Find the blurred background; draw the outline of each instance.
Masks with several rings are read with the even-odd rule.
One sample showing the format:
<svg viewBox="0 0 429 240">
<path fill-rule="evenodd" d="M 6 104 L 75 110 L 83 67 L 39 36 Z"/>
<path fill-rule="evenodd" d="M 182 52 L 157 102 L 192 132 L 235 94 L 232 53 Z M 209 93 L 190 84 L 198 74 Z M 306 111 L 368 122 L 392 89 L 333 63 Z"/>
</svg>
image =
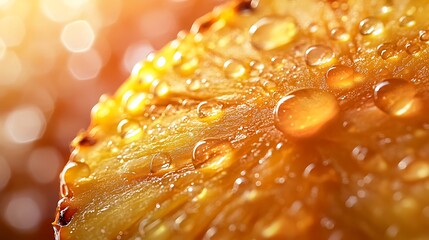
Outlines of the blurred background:
<svg viewBox="0 0 429 240">
<path fill-rule="evenodd" d="M 68 145 L 80 129 L 85 129 L 89 123 L 90 110 L 96 103 L 102 93 L 113 94 L 115 90 L 129 75 L 133 65 L 174 38 L 180 30 L 188 30 L 194 19 L 210 10 L 224 0 L 77 0 L 0 0 L 0 239 L 53 239 L 52 223 L 58 198 L 59 186 L 58 175 L 68 159 L 69 151 Z"/>
</svg>

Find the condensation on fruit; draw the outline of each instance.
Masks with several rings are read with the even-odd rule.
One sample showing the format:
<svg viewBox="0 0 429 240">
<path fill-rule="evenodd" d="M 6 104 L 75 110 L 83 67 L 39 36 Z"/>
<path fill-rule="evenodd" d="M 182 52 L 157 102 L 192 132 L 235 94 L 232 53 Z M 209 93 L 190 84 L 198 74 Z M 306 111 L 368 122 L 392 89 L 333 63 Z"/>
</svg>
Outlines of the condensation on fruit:
<svg viewBox="0 0 429 240">
<path fill-rule="evenodd" d="M 277 104 L 274 111 L 275 126 L 286 135 L 299 138 L 304 138 L 309 137 L 317 133 L 331 121 L 338 116 L 340 109 L 336 98 L 331 93 L 316 89 L 302 89 L 290 93 L 281 99 Z"/>
</svg>

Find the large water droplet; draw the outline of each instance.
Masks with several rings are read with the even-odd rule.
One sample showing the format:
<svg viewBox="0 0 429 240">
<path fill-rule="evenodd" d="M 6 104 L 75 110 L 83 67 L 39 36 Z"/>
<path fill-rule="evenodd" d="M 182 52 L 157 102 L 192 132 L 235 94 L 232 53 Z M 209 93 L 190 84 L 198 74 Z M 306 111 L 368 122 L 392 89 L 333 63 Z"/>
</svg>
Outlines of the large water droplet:
<svg viewBox="0 0 429 240">
<path fill-rule="evenodd" d="M 407 53 L 411 55 L 418 55 L 418 54 L 421 50 L 420 44 L 418 43 L 408 43 L 405 45 L 406 51 Z"/>
<path fill-rule="evenodd" d="M 396 44 L 388 42 L 387 43 L 383 43 L 378 46 L 377 49 L 377 53 L 385 60 L 386 60 L 390 58 L 396 57 L 397 52 L 397 48 Z"/>
<path fill-rule="evenodd" d="M 205 118 L 209 117 L 214 118 L 218 118 L 221 116 L 223 108 L 223 105 L 220 103 L 216 101 L 212 101 L 208 102 L 206 101 L 202 101 L 197 107 L 197 114 L 199 118 Z"/>
<path fill-rule="evenodd" d="M 429 31 L 427 30 L 421 30 L 419 33 L 419 37 L 420 41 L 425 42 L 429 42 Z"/>
<path fill-rule="evenodd" d="M 412 157 L 405 157 L 398 165 L 398 167 L 400 171 L 400 175 L 403 180 L 409 182 L 418 181 L 423 180 L 429 178 L 429 162 L 427 161 L 422 160 L 418 159 L 412 159 Z"/>
<path fill-rule="evenodd" d="M 117 113 L 117 109 L 116 102 L 110 97 L 106 95 L 102 95 L 100 98 L 99 103 L 98 103 L 92 108 L 91 113 L 92 121 L 95 123 L 99 124 L 110 121 L 112 117 L 113 116 Z"/>
<path fill-rule="evenodd" d="M 138 93 L 128 92 L 123 96 L 123 101 L 125 104 L 125 109 L 129 114 L 136 115 L 142 114 L 147 105 L 150 103 L 150 99 L 148 95 L 148 94 L 142 92 Z"/>
<path fill-rule="evenodd" d="M 356 161 L 360 167 L 366 171 L 375 172 L 381 172 L 385 171 L 388 167 L 388 166 L 385 160 L 378 154 L 376 154 L 371 150 L 364 146 L 359 145 L 355 147 L 352 151 L 351 155 Z"/>
<path fill-rule="evenodd" d="M 64 197 L 72 197 L 73 195 L 72 191 L 74 187 L 78 185 L 79 181 L 86 178 L 90 176 L 91 172 L 89 167 L 86 163 L 80 162 L 69 162 L 65 167 L 61 173 L 60 175 L 61 185 L 61 195 Z"/>
<path fill-rule="evenodd" d="M 331 48 L 323 45 L 316 45 L 308 48 L 305 54 L 305 59 L 308 65 L 313 66 L 320 66 L 328 63 L 333 60 L 334 56 L 334 53 Z"/>
<path fill-rule="evenodd" d="M 151 160 L 150 165 L 150 172 L 153 173 L 159 172 L 159 171 L 170 168 L 172 161 L 170 154 L 163 152 L 159 152 L 161 153 L 157 153 Z"/>
<path fill-rule="evenodd" d="M 330 68 L 329 69 L 326 74 L 326 81 L 329 87 L 335 89 L 350 89 L 360 83 L 364 80 L 364 77 L 360 74 L 355 72 L 353 68 L 347 66 L 341 65 L 337 65 Z"/>
<path fill-rule="evenodd" d="M 246 75 L 247 70 L 245 66 L 239 61 L 234 59 L 230 59 L 225 62 L 223 67 L 226 77 L 231 78 L 240 78 Z"/>
<path fill-rule="evenodd" d="M 350 39 L 350 35 L 349 34 L 345 29 L 341 27 L 336 27 L 338 28 L 333 28 L 330 33 L 331 34 L 331 38 L 338 41 L 345 42 L 349 40 Z"/>
<path fill-rule="evenodd" d="M 198 57 L 194 56 L 195 57 L 181 57 L 181 59 L 177 65 L 175 66 L 174 67 L 175 71 L 179 73 L 180 75 L 184 76 L 188 76 L 192 74 L 197 69 L 199 62 L 199 61 Z"/>
<path fill-rule="evenodd" d="M 232 152 L 232 146 L 230 142 L 226 140 L 218 139 L 207 139 L 198 142 L 195 146 L 193 150 L 192 157 L 192 163 L 196 169 L 203 167 L 209 167 L 217 169 L 224 167 L 223 164 L 229 157 L 228 155 Z"/>
<path fill-rule="evenodd" d="M 167 96 L 170 91 L 170 87 L 166 82 L 162 81 L 157 84 L 154 90 L 155 96 L 162 98 Z"/>
<path fill-rule="evenodd" d="M 381 110 L 386 113 L 390 115 L 399 117 L 406 116 L 414 115 L 421 107 L 419 99 L 416 98 L 417 91 L 414 85 L 402 79 L 393 78 L 385 80 L 377 84 L 374 89 L 374 101 L 376 106 Z"/>
<path fill-rule="evenodd" d="M 373 17 L 369 17 L 362 20 L 359 25 L 359 32 L 363 35 L 378 35 L 382 33 L 384 29 L 384 25 L 382 21 L 377 18 Z"/>
<path fill-rule="evenodd" d="M 415 25 L 416 23 L 415 19 L 413 18 L 415 17 L 410 16 L 406 15 L 408 16 L 404 16 L 400 17 L 399 22 L 399 26 L 402 27 L 411 27 Z"/>
<path fill-rule="evenodd" d="M 121 136 L 123 139 L 134 141 L 142 138 L 143 132 L 143 130 L 139 123 L 135 121 L 131 120 L 124 119 L 119 122 L 119 123 L 117 127 L 117 131 Z"/>
<path fill-rule="evenodd" d="M 264 18 L 260 20 L 256 23 L 250 28 L 249 32 L 251 36 L 251 44 L 256 48 L 262 50 L 271 50 L 285 45 L 291 42 L 294 38 L 297 33 L 297 27 L 293 19 L 288 17 L 276 18 Z"/>
<path fill-rule="evenodd" d="M 316 89 L 302 89 L 290 93 L 279 101 L 276 106 L 274 112 L 275 122 L 275 126 L 286 135 L 294 137 L 303 138 L 311 136 L 318 132 L 339 114 L 340 109 L 336 98 L 332 94 Z"/>
</svg>

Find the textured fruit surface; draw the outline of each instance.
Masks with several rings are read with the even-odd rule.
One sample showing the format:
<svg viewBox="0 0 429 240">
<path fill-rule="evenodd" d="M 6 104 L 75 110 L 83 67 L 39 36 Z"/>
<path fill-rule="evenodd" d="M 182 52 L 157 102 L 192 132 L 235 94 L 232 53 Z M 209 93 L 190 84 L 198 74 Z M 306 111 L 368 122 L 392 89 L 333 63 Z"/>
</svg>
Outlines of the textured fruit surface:
<svg viewBox="0 0 429 240">
<path fill-rule="evenodd" d="M 136 66 L 131 76 L 113 96 L 103 96 L 93 109 L 91 126 L 73 141 L 70 161 L 61 174 L 61 195 L 54 227 L 57 239 L 364 239 L 429 239 L 429 91 L 428 48 L 429 38 L 427 14 L 429 6 L 425 1 L 377 1 L 255 0 L 230 3 L 197 20 L 189 33 L 180 33 L 177 39 Z"/>
</svg>

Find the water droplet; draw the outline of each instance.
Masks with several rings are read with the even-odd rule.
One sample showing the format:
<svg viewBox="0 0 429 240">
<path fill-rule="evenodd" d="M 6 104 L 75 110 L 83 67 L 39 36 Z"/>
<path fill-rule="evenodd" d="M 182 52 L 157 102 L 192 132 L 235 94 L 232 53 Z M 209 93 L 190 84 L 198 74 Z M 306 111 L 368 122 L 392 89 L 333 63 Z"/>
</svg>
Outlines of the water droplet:
<svg viewBox="0 0 429 240">
<path fill-rule="evenodd" d="M 190 91 L 197 91 L 201 89 L 202 84 L 200 80 L 198 79 L 191 79 L 185 83 L 187 83 L 187 89 Z"/>
<path fill-rule="evenodd" d="M 73 218 L 73 217 L 77 210 L 71 206 L 70 201 L 68 198 L 62 198 L 58 203 L 58 210 L 56 222 L 58 225 L 63 227 L 69 225 L 69 224 Z"/>
<path fill-rule="evenodd" d="M 335 89 L 349 89 L 360 83 L 364 80 L 364 77 L 360 74 L 355 72 L 353 68 L 347 66 L 341 65 L 336 65 L 330 68 L 329 68 L 326 74 L 326 81 L 329 87 Z"/>
<path fill-rule="evenodd" d="M 246 67 L 239 61 L 234 59 L 230 59 L 225 62 L 223 67 L 226 77 L 231 78 L 239 78 L 244 77 L 247 71 Z"/>
<path fill-rule="evenodd" d="M 334 56 L 334 53 L 331 48 L 328 47 L 323 45 L 316 45 L 309 47 L 305 53 L 305 55 L 306 63 L 310 66 L 320 66 L 328 63 L 333 60 Z"/>
<path fill-rule="evenodd" d="M 345 29 L 341 27 L 336 27 L 338 28 L 333 28 L 330 33 L 331 34 L 331 38 L 338 41 L 345 42 L 349 40 L 350 39 L 350 35 L 349 34 Z"/>
<path fill-rule="evenodd" d="M 400 173 L 401 178 L 405 181 L 410 182 L 423 180 L 429 178 L 429 162 L 427 161 L 416 159 L 418 160 L 416 160 L 411 157 L 406 157 L 398 164 L 398 168 L 399 168 L 401 172 Z"/>
<path fill-rule="evenodd" d="M 216 101 L 212 101 L 208 102 L 206 101 L 202 101 L 197 107 L 197 114 L 199 118 L 205 118 L 209 117 L 212 118 L 216 118 L 216 119 L 220 117 L 222 113 L 223 107 L 224 106 L 220 103 Z"/>
<path fill-rule="evenodd" d="M 427 42 L 429 42 L 429 31 L 427 30 L 421 30 L 419 33 L 419 37 L 420 41 Z"/>
<path fill-rule="evenodd" d="M 100 98 L 99 103 L 98 103 L 92 108 L 91 113 L 92 121 L 97 124 L 100 124 L 109 121 L 111 121 L 111 117 L 117 112 L 117 108 L 116 103 L 112 98 L 106 95 L 102 95 Z"/>
<path fill-rule="evenodd" d="M 248 182 L 247 178 L 243 177 L 240 177 L 236 179 L 233 186 L 232 191 L 235 193 L 243 189 L 247 186 L 249 186 L 249 180 Z"/>
<path fill-rule="evenodd" d="M 164 170 L 170 168 L 172 161 L 170 154 L 163 152 L 159 152 L 161 153 L 157 153 L 151 160 L 150 165 L 150 172 L 153 173 L 160 172 L 158 171 Z"/>
<path fill-rule="evenodd" d="M 371 150 L 364 146 L 359 145 L 355 147 L 352 151 L 352 157 L 356 160 L 360 167 L 366 171 L 378 172 L 382 172 L 386 170 L 388 167 L 387 163 L 386 163 L 382 157 L 378 154 L 373 153 Z"/>
<path fill-rule="evenodd" d="M 198 142 L 195 146 L 193 150 L 192 157 L 192 163 L 196 169 L 203 167 L 210 167 L 215 169 L 224 167 L 224 161 L 228 159 L 228 154 L 232 152 L 232 146 L 230 142 L 226 140 L 216 139 L 207 139 Z"/>
<path fill-rule="evenodd" d="M 156 86 L 154 92 L 155 92 L 155 96 L 160 97 L 162 98 L 167 96 L 170 91 L 170 89 L 169 85 L 165 82 L 159 82 Z"/>
<path fill-rule="evenodd" d="M 141 139 L 143 134 L 143 130 L 138 122 L 132 120 L 122 119 L 124 120 L 120 121 L 117 127 L 117 130 L 119 134 L 120 134 L 122 138 L 132 141 L 136 140 Z"/>
<path fill-rule="evenodd" d="M 310 163 L 305 169 L 303 173 L 303 177 L 309 179 L 310 181 L 320 183 L 328 181 L 332 181 L 336 179 L 336 173 L 332 167 L 323 165 L 322 163 Z"/>
<path fill-rule="evenodd" d="M 377 48 L 377 53 L 385 60 L 390 59 L 388 58 L 396 57 L 397 49 L 397 48 L 396 44 L 388 42 L 389 43 L 384 43 L 379 45 Z"/>
<path fill-rule="evenodd" d="M 136 115 L 142 114 L 147 105 L 150 103 L 150 99 L 148 94 L 141 92 L 139 93 L 127 92 L 123 97 L 122 101 L 125 103 L 125 109 L 129 114 Z"/>
<path fill-rule="evenodd" d="M 194 72 L 197 68 L 199 63 L 199 59 L 195 56 L 191 57 L 186 57 L 182 56 L 181 60 L 179 62 L 174 68 L 176 72 L 183 76 L 188 76 L 194 73 Z"/>
<path fill-rule="evenodd" d="M 416 23 L 414 17 L 410 16 L 402 16 L 401 18 L 400 16 L 399 22 L 399 26 L 402 27 L 411 27 L 415 25 Z"/>
<path fill-rule="evenodd" d="M 414 85 L 402 79 L 393 78 L 385 80 L 377 84 L 374 89 L 374 100 L 375 104 L 379 109 L 388 114 L 399 117 L 406 116 L 410 116 L 417 112 L 420 108 L 420 101 L 416 97 L 417 91 L 414 86 Z"/>
<path fill-rule="evenodd" d="M 302 89 L 290 93 L 279 101 L 276 106 L 274 111 L 275 123 L 276 127 L 285 134 L 294 137 L 303 138 L 311 136 L 318 132 L 339 114 L 340 109 L 337 100 L 332 94 L 316 89 Z"/>
<path fill-rule="evenodd" d="M 359 25 L 359 30 L 362 35 L 378 35 L 382 33 L 384 28 L 384 23 L 383 25 L 382 21 L 377 18 L 373 17 L 369 17 L 362 20 Z"/>
<path fill-rule="evenodd" d="M 65 167 L 61 173 L 60 175 L 61 187 L 61 193 L 62 197 L 72 197 L 74 192 L 70 191 L 77 185 L 78 185 L 79 181 L 86 178 L 90 176 L 91 172 L 89 167 L 86 163 L 80 162 L 69 162 Z"/>
<path fill-rule="evenodd" d="M 406 51 L 407 53 L 411 55 L 416 55 L 420 52 L 421 48 L 419 43 L 408 43 L 405 45 Z"/>
<path fill-rule="evenodd" d="M 259 0 L 242 0 L 244 1 L 240 1 L 234 8 L 238 13 L 245 14 L 253 12 L 257 7 L 259 3 Z"/>
<path fill-rule="evenodd" d="M 249 31 L 251 38 L 251 44 L 257 49 L 264 50 L 268 51 L 285 45 L 291 42 L 294 38 L 297 33 L 297 27 L 293 19 L 286 17 L 280 18 L 264 18 L 255 23 L 250 29 Z"/>
</svg>

